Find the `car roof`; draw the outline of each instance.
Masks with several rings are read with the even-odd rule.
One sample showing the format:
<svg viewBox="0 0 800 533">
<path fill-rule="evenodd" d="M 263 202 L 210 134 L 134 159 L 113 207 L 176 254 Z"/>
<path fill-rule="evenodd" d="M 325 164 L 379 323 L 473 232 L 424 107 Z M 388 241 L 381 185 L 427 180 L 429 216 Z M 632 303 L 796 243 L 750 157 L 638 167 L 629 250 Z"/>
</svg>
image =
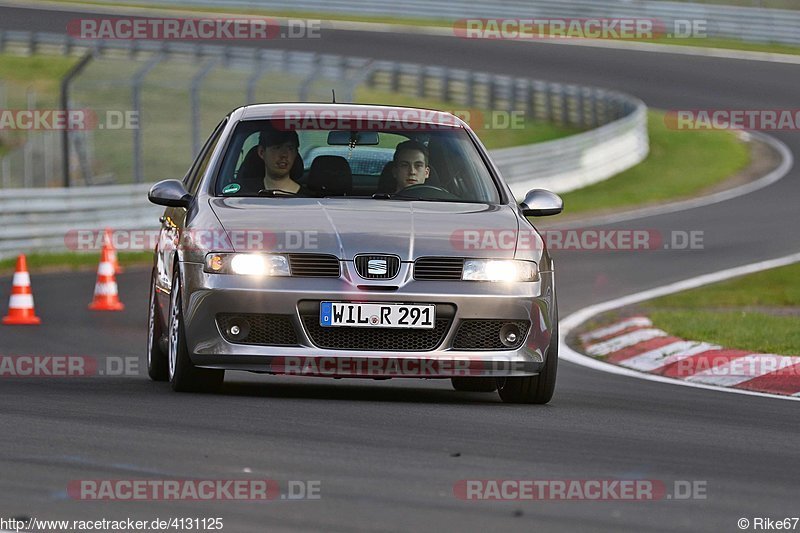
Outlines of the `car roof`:
<svg viewBox="0 0 800 533">
<path fill-rule="evenodd" d="M 382 120 L 397 120 L 409 123 L 438 125 L 464 128 L 465 124 L 461 119 L 450 113 L 443 111 L 409 107 L 362 104 L 306 103 L 271 103 L 269 104 L 258 104 L 242 107 L 240 120 L 267 119 L 283 113 L 295 113 L 308 114 L 312 116 L 321 112 L 332 112 L 345 116 L 365 116 Z"/>
</svg>

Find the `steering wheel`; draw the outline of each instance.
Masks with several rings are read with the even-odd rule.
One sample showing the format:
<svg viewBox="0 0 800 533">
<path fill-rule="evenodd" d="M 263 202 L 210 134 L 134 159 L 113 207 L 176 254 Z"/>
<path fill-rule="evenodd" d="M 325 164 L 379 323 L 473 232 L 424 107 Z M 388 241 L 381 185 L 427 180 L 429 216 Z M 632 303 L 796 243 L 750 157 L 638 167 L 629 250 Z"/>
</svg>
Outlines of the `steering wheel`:
<svg viewBox="0 0 800 533">
<path fill-rule="evenodd" d="M 425 184 L 414 184 L 399 191 L 396 195 L 399 196 L 409 196 L 421 199 L 426 199 L 433 200 L 437 199 L 446 200 L 457 200 L 460 198 L 447 190 L 441 187 Z"/>
</svg>

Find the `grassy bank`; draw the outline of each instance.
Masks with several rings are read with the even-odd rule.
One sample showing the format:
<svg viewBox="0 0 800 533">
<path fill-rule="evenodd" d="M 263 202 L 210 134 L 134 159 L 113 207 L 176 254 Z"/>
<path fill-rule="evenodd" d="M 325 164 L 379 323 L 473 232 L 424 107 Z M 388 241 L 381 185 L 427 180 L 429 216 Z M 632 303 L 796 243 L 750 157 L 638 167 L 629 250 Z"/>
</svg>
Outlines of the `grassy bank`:
<svg viewBox="0 0 800 533">
<path fill-rule="evenodd" d="M 65 252 L 63 253 L 38 253 L 26 255 L 27 265 L 31 272 L 54 270 L 80 270 L 96 268 L 99 261 L 99 253 L 83 253 Z M 154 254 L 150 251 L 143 251 L 139 252 L 118 252 L 118 261 L 121 266 L 144 266 L 152 264 Z M 8 275 L 14 272 L 16 264 L 16 258 L 0 259 L 0 275 Z"/>
<path fill-rule="evenodd" d="M 747 166 L 750 162 L 749 147 L 730 131 L 703 131 L 671 130 L 666 127 L 663 112 L 650 110 L 648 128 L 650 143 L 650 153 L 645 161 L 605 181 L 574 191 L 563 194 L 566 215 L 615 208 L 629 208 L 648 203 L 660 202 L 693 196 L 719 183 Z"/>
<path fill-rule="evenodd" d="M 663 297 L 643 304 L 644 311 L 653 321 L 655 326 L 681 338 L 706 341 L 730 348 L 787 355 L 800 355 L 800 285 L 796 282 L 800 274 L 800 264 L 794 264 Z"/>
</svg>

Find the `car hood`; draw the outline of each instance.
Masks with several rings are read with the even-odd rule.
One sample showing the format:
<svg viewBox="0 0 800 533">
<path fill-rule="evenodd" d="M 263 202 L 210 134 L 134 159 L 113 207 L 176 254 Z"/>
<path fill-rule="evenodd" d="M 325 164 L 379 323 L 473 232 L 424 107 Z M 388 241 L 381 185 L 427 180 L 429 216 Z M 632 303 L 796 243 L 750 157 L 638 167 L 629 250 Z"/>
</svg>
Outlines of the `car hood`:
<svg viewBox="0 0 800 533">
<path fill-rule="evenodd" d="M 250 198 L 210 198 L 210 205 L 229 237 L 235 251 L 263 251 L 331 254 L 348 261 L 356 255 L 365 253 L 394 254 L 407 261 L 426 256 L 514 258 L 520 221 L 511 206 L 502 205 L 366 199 Z"/>
</svg>

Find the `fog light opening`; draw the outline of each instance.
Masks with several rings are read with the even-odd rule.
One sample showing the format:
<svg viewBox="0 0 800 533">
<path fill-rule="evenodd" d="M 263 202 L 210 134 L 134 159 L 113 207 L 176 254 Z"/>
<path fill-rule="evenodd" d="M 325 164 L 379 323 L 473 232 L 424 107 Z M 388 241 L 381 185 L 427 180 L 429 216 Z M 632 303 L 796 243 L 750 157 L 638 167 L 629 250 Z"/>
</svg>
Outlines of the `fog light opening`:
<svg viewBox="0 0 800 533">
<path fill-rule="evenodd" d="M 237 319 L 230 322 L 228 326 L 227 331 L 229 338 L 236 341 L 240 341 L 246 339 L 250 332 L 251 327 L 249 322 L 244 319 Z"/>
<path fill-rule="evenodd" d="M 499 335 L 501 343 L 505 346 L 510 348 L 514 347 L 518 344 L 520 339 L 521 333 L 519 329 L 516 324 L 510 323 L 504 325 L 500 330 Z"/>
</svg>

